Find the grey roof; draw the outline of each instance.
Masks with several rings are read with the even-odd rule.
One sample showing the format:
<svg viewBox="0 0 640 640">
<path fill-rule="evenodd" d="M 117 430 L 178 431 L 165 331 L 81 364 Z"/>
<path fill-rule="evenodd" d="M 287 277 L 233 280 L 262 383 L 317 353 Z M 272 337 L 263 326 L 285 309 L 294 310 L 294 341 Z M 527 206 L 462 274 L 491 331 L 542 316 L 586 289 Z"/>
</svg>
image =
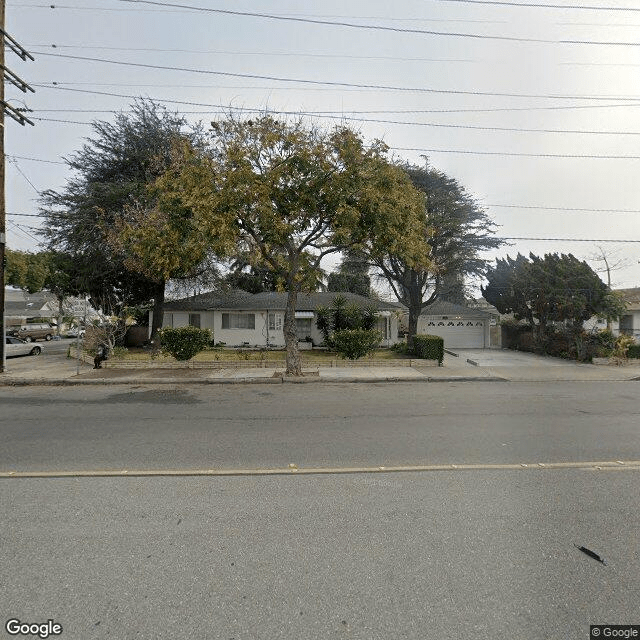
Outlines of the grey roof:
<svg viewBox="0 0 640 640">
<path fill-rule="evenodd" d="M 421 315 L 435 316 L 454 315 L 469 317 L 477 317 L 490 318 L 496 315 L 480 309 L 475 309 L 445 301 L 437 300 L 422 310 Z"/>
<path fill-rule="evenodd" d="M 34 304 L 30 306 L 23 301 L 19 302 L 15 301 L 5 301 L 5 315 L 9 317 L 50 317 L 55 314 L 55 311 L 49 307 L 41 308 L 45 305 L 39 305 Z"/>
<path fill-rule="evenodd" d="M 212 292 L 165 303 L 165 311 L 199 311 L 224 309 L 239 310 L 285 310 L 287 298 L 287 292 L 266 292 L 254 294 L 238 290 L 234 290 L 226 293 Z M 346 292 L 318 292 L 308 294 L 302 293 L 298 294 L 296 309 L 300 311 L 304 310 L 313 311 L 319 306 L 327 306 L 331 304 L 335 297 L 339 295 L 345 297 L 349 302 L 364 306 L 373 306 L 379 311 L 401 309 L 400 305 L 393 303 L 374 299 Z"/>
<path fill-rule="evenodd" d="M 35 308 L 40 309 L 49 304 L 57 305 L 55 296 L 49 292 L 43 291 L 31 294 L 19 289 L 7 288 L 5 290 L 5 304 L 12 303 L 20 303 L 24 307 L 29 305 L 29 308 Z"/>
</svg>

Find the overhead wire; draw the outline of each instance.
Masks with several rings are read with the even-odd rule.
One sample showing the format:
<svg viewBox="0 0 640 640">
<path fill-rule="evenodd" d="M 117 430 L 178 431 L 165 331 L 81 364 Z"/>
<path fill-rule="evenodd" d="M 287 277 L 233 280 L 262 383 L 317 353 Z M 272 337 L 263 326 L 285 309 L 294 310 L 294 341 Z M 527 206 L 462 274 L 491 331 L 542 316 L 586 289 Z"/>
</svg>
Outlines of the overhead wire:
<svg viewBox="0 0 640 640">
<path fill-rule="evenodd" d="M 582 96 L 559 94 L 530 94 L 505 92 L 473 91 L 419 87 L 405 87 L 401 86 L 314 80 L 302 78 L 291 78 L 276 76 L 230 72 L 217 70 L 199 69 L 166 65 L 157 65 L 84 56 L 77 56 L 47 52 L 34 52 L 38 55 L 50 56 L 59 58 L 103 63 L 107 64 L 168 71 L 174 71 L 226 77 L 267 80 L 281 82 L 328 86 L 353 87 L 404 92 L 455 95 L 503 97 L 532 99 L 575 100 L 606 101 L 604 100 L 636 101 L 640 100 L 640 96 Z"/>
<path fill-rule="evenodd" d="M 443 37 L 467 38 L 481 40 L 493 40 L 511 42 L 519 42 L 549 44 L 587 45 L 610 46 L 640 46 L 638 42 L 612 42 L 581 40 L 551 40 L 539 38 L 530 38 L 500 35 L 454 32 L 443 32 L 430 30 L 355 23 L 343 21 L 331 21 L 327 20 L 278 15 L 269 13 L 219 9 L 151 0 L 118 0 L 122 2 L 132 4 L 142 4 L 165 7 L 188 9 L 199 12 L 242 17 L 249 17 L 279 21 L 290 21 L 298 23 L 302 23 L 358 29 Z"/>
</svg>

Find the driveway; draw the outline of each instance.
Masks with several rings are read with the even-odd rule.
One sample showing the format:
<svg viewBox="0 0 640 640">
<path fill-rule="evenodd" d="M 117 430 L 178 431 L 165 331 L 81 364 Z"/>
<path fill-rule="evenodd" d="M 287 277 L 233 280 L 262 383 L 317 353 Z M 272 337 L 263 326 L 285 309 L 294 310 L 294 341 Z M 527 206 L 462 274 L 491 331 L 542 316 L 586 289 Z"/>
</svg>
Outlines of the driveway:
<svg viewBox="0 0 640 640">
<path fill-rule="evenodd" d="M 503 377 L 509 380 L 545 381 L 552 380 L 605 380 L 628 379 L 640 376 L 640 363 L 635 362 L 621 367 L 608 365 L 599 366 L 588 363 L 580 363 L 564 359 L 505 349 L 454 349 L 449 351 L 455 353 L 457 357 L 446 354 L 445 363 L 461 366 L 465 363 L 477 371 L 482 370 L 495 376 Z"/>
</svg>

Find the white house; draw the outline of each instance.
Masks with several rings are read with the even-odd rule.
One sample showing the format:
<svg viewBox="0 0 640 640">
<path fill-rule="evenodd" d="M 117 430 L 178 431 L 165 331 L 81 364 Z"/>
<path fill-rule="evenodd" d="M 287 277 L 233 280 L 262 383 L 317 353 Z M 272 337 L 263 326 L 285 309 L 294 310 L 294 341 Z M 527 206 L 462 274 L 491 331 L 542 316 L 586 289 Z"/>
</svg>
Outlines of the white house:
<svg viewBox="0 0 640 640">
<path fill-rule="evenodd" d="M 443 338 L 445 348 L 490 348 L 491 344 L 491 321 L 496 318 L 495 314 L 481 309 L 471 308 L 446 301 L 437 300 L 424 308 L 418 319 L 417 333 L 435 335 Z"/>
<path fill-rule="evenodd" d="M 276 347 L 285 345 L 283 328 L 287 294 L 282 292 L 266 292 L 255 294 L 236 290 L 225 293 L 211 292 L 165 303 L 162 327 L 175 327 L 194 326 L 212 330 L 215 342 L 222 342 L 229 346 L 265 346 Z M 322 306 L 330 306 L 335 297 L 339 295 L 360 306 L 373 306 L 377 311 L 378 319 L 377 328 L 382 334 L 381 346 L 390 346 L 398 342 L 398 321 L 401 310 L 400 305 L 368 298 L 350 293 L 322 292 L 298 295 L 296 314 L 297 335 L 300 341 L 319 346 L 324 340 L 316 325 L 316 308 Z M 150 311 L 150 328 L 152 321 L 152 316 Z"/>
<path fill-rule="evenodd" d="M 616 336 L 622 333 L 633 337 L 640 343 L 640 288 L 631 288 L 629 289 L 620 289 L 615 291 L 623 296 L 626 303 L 626 313 L 621 316 L 619 320 L 612 321 L 611 325 L 612 331 Z M 584 323 L 585 330 L 605 329 L 607 325 L 606 319 L 600 319 L 593 317 Z"/>
</svg>

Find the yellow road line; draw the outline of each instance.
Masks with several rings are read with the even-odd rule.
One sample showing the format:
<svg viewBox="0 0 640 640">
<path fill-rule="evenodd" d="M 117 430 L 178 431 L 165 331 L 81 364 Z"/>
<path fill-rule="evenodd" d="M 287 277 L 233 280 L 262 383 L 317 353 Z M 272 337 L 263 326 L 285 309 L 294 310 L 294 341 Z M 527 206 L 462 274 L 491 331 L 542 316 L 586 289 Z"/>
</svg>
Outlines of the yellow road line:
<svg viewBox="0 0 640 640">
<path fill-rule="evenodd" d="M 640 470 L 640 461 L 617 461 L 544 462 L 500 464 L 450 464 L 360 467 L 299 467 L 292 462 L 288 467 L 244 469 L 122 469 L 85 470 L 29 471 L 12 470 L 0 471 L 0 478 L 44 478 L 67 477 L 115 477 L 196 476 L 258 476 L 271 475 L 350 474 L 411 472 L 499 470 L 538 470 L 571 469 L 610 470 Z"/>
</svg>

